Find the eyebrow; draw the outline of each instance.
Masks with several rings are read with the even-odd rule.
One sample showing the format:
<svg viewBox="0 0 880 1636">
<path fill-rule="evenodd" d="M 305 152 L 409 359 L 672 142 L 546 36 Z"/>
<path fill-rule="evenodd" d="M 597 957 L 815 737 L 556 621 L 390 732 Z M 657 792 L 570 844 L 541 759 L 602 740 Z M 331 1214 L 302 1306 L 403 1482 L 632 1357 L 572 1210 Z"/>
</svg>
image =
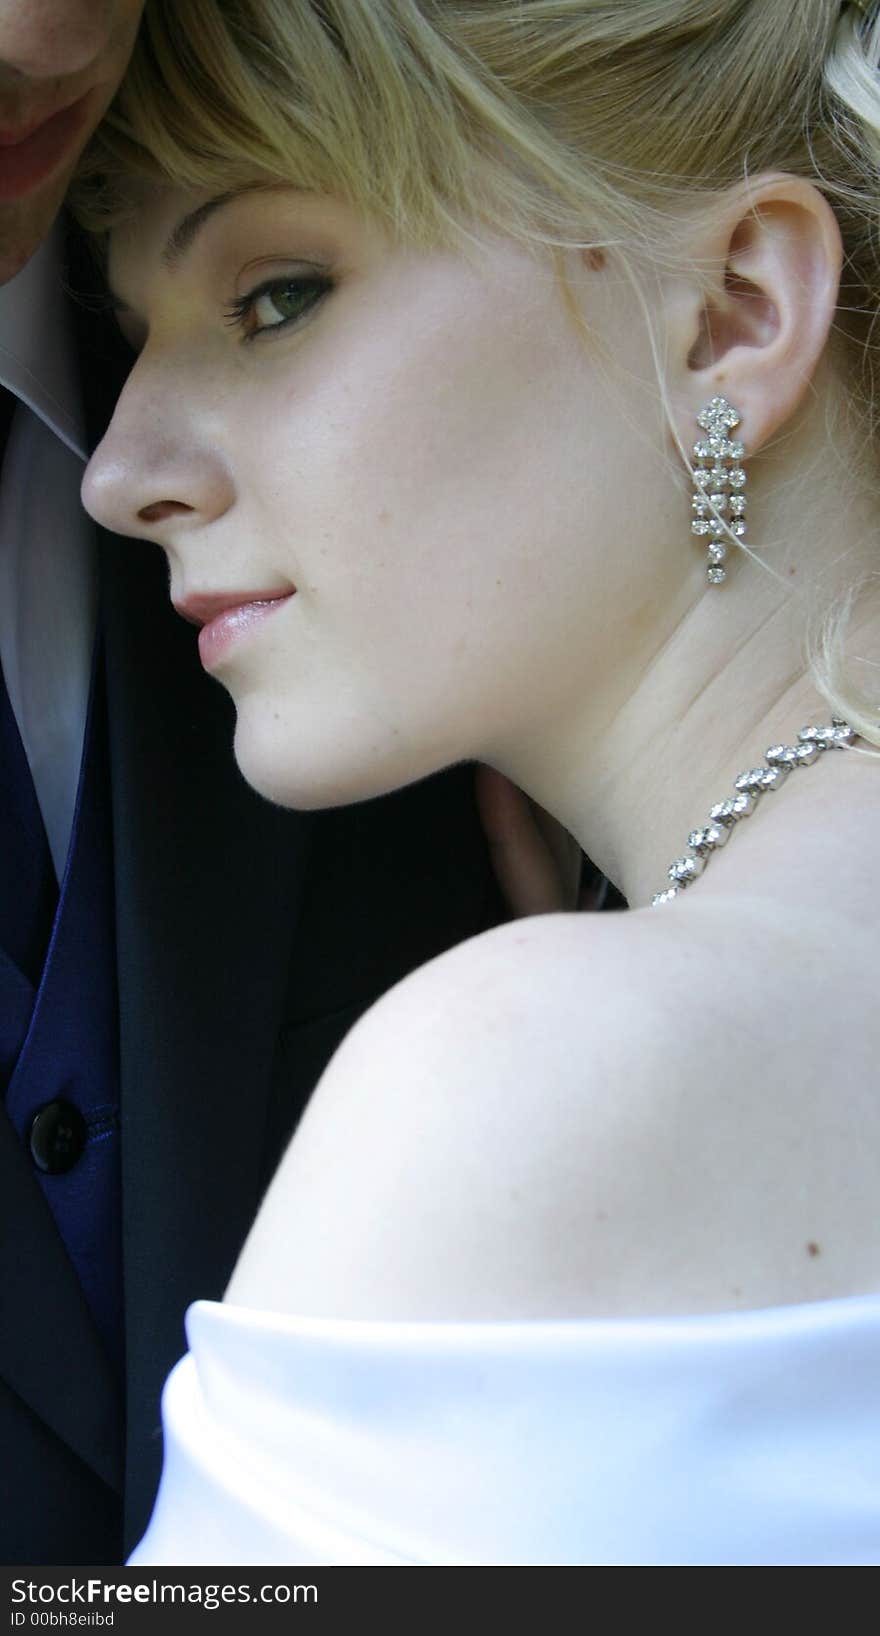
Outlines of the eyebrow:
<svg viewBox="0 0 880 1636">
<path fill-rule="evenodd" d="M 160 256 L 161 264 L 172 273 L 188 251 L 197 235 L 209 218 L 222 208 L 248 193 L 267 191 L 265 184 L 251 184 L 228 190 L 210 199 L 181 218 L 169 235 Z M 110 308 L 117 314 L 131 312 L 132 308 L 117 293 L 107 280 L 107 293 Z"/>
<path fill-rule="evenodd" d="M 173 271 L 191 246 L 198 233 L 209 218 L 226 205 L 254 189 L 242 187 L 228 191 L 207 201 L 181 218 L 169 235 L 161 255 L 162 265 L 169 271 Z"/>
</svg>

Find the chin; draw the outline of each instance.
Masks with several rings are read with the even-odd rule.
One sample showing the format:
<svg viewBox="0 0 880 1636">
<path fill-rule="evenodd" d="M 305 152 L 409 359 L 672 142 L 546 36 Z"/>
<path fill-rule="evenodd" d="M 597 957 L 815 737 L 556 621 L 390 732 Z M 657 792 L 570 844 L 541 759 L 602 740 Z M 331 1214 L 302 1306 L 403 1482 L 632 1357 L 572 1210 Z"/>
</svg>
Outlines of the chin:
<svg viewBox="0 0 880 1636">
<path fill-rule="evenodd" d="M 445 760 L 430 765 L 406 755 L 392 742 L 387 745 L 376 743 L 377 733 L 348 722 L 345 731 L 335 732 L 330 724 L 310 723 L 308 730 L 289 724 L 285 730 L 277 720 L 272 724 L 273 730 L 257 730 L 241 713 L 237 720 L 234 743 L 235 760 L 243 777 L 255 791 L 275 805 L 306 812 L 360 803 L 382 796 L 440 770 Z"/>
<path fill-rule="evenodd" d="M 0 201 L 0 285 L 9 281 L 19 273 L 35 254 L 52 227 L 63 200 L 65 179 L 60 183 L 54 179 L 22 199 Z"/>
</svg>

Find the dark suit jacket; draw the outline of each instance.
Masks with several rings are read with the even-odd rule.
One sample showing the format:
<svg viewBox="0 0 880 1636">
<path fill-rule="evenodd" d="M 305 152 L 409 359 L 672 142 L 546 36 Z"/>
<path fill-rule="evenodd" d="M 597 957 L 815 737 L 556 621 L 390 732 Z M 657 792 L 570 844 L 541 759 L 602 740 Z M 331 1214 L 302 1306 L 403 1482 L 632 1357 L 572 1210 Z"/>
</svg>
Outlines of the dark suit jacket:
<svg viewBox="0 0 880 1636">
<path fill-rule="evenodd" d="M 185 1348 L 182 1315 L 191 1299 L 220 1297 L 266 1183 L 328 1056 L 365 1006 L 406 971 L 502 916 L 473 802 L 471 769 L 461 768 L 391 797 L 339 812 L 305 816 L 277 810 L 248 790 L 232 759 L 232 707 L 199 665 L 193 632 L 169 608 L 163 563 L 150 546 L 103 537 L 99 544 L 108 690 L 120 1011 L 126 1382 L 120 1391 L 26 1156 L 0 1116 L 0 1559 L 8 1564 L 119 1562 L 146 1526 L 161 1466 L 159 1394 L 167 1370 Z M 104 323 L 79 310 L 80 346 L 93 442 L 110 413 L 117 360 Z"/>
</svg>

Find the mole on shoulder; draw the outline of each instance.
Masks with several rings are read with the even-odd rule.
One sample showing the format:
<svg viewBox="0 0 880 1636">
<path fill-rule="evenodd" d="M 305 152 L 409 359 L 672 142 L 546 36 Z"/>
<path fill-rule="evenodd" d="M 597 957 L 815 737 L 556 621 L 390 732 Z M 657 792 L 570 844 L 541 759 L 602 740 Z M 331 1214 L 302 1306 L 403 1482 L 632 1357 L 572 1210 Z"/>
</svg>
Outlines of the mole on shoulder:
<svg viewBox="0 0 880 1636">
<path fill-rule="evenodd" d="M 806 1248 L 807 1254 L 812 1258 L 818 1257 L 821 1253 L 820 1245 L 814 1241 L 807 1242 Z"/>
</svg>

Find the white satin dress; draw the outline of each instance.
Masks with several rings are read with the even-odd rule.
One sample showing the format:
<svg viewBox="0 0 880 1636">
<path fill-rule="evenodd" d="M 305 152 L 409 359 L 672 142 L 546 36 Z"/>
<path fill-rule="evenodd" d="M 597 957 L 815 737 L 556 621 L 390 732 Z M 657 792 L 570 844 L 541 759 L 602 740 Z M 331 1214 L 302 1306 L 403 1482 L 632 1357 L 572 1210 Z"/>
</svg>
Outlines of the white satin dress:
<svg viewBox="0 0 880 1636">
<path fill-rule="evenodd" d="M 200 1301 L 188 1313 L 189 1352 L 170 1374 L 164 1393 L 165 1469 L 152 1521 L 130 1564 L 305 1565 L 880 1565 L 880 1294 L 780 1308 L 694 1317 L 475 1323 L 371 1322 L 303 1318 Z"/>
</svg>

